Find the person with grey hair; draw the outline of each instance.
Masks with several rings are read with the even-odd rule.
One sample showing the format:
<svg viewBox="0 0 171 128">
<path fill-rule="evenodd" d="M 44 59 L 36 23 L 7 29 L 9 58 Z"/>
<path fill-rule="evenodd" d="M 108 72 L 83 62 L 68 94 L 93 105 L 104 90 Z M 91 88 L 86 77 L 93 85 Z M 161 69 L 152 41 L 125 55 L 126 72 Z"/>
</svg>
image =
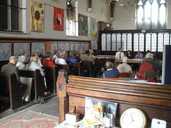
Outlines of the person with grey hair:
<svg viewBox="0 0 171 128">
<path fill-rule="evenodd" d="M 119 71 L 114 67 L 112 62 L 108 61 L 105 63 L 106 69 L 107 70 L 103 72 L 103 78 L 113 78 L 118 76 L 119 75 Z"/>
<path fill-rule="evenodd" d="M 128 58 L 127 57 L 123 57 L 122 64 L 119 64 L 117 67 L 118 71 L 121 73 L 128 73 L 128 74 L 132 73 L 132 68 L 128 63 L 127 65 L 127 60 Z"/>
<path fill-rule="evenodd" d="M 15 56 L 11 56 L 9 59 L 9 60 L 8 64 L 3 65 L 1 69 L 1 73 L 5 76 L 4 77 L 6 84 L 5 85 L 7 86 L 4 86 L 4 91 L 5 95 L 9 95 L 9 91 L 8 82 L 11 76 L 11 75 L 15 74 L 17 79 L 17 85 L 19 81 L 19 77 L 17 72 L 16 63 L 16 57 Z"/>
<path fill-rule="evenodd" d="M 17 59 L 16 67 L 20 70 L 27 68 L 26 67 L 25 63 L 26 59 L 26 56 L 24 55 L 20 55 L 22 56 L 18 56 L 18 61 Z"/>
<path fill-rule="evenodd" d="M 39 62 L 39 58 L 37 54 L 32 54 L 30 61 L 30 63 L 28 69 L 28 70 L 33 71 L 39 70 L 44 82 L 42 83 L 45 85 L 41 86 L 45 89 L 47 88 L 45 77 L 44 71 L 40 63 Z M 33 79 L 31 78 L 27 78 L 27 81 L 28 87 L 26 91 L 26 94 L 24 98 L 25 102 L 29 102 L 30 100 L 32 85 L 32 83 Z"/>
<path fill-rule="evenodd" d="M 3 74 L 9 78 L 12 74 L 16 74 L 17 80 L 19 80 L 18 73 L 17 72 L 16 63 L 17 61 L 15 56 L 11 56 L 9 59 L 9 63 L 2 66 L 1 71 Z"/>
</svg>

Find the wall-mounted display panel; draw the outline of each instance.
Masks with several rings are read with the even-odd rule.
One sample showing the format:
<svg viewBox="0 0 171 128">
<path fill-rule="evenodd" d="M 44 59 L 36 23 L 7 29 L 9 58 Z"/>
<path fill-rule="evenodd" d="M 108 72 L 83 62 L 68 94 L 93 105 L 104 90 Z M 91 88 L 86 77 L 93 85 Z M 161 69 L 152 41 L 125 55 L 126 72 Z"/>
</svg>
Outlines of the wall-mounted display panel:
<svg viewBox="0 0 171 128">
<path fill-rule="evenodd" d="M 17 56 L 23 54 L 30 55 L 30 43 L 14 43 L 14 55 Z"/>
<path fill-rule="evenodd" d="M 32 45 L 32 53 L 45 54 L 45 44 L 42 42 L 43 43 L 39 42 L 33 42 Z"/>
<path fill-rule="evenodd" d="M 11 55 L 11 43 L 0 43 L 0 61 L 3 61 L 8 60 Z"/>
</svg>

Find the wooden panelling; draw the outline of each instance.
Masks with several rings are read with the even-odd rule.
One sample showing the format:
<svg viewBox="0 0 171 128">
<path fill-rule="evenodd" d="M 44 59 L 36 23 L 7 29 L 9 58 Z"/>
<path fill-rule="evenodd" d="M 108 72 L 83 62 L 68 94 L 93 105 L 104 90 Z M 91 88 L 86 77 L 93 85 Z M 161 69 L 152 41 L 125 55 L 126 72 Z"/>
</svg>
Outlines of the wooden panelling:
<svg viewBox="0 0 171 128">
<path fill-rule="evenodd" d="M 152 118 L 156 118 L 164 120 L 166 120 L 168 124 L 168 128 L 170 128 L 171 126 L 171 86 L 169 85 L 163 85 L 155 83 L 147 84 L 131 83 L 124 81 L 120 80 L 104 79 L 98 78 L 82 77 L 74 76 L 70 76 L 69 78 L 69 82 L 67 86 L 67 93 L 69 97 L 69 109 L 70 111 L 74 109 L 76 106 L 77 112 L 84 113 L 84 99 L 86 96 L 93 97 L 119 103 L 117 118 L 118 126 L 119 122 L 120 116 L 125 109 L 132 107 L 136 107 L 142 110 L 146 114 L 148 121 L 148 126 L 146 127 L 150 127 L 151 121 Z"/>
</svg>

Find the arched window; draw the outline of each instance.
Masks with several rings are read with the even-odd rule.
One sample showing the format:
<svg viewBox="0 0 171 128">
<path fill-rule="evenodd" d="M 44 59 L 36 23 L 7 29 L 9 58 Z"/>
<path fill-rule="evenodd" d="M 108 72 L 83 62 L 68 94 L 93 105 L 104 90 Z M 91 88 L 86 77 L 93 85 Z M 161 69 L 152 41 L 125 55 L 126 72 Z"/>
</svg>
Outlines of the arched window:
<svg viewBox="0 0 171 128">
<path fill-rule="evenodd" d="M 137 16 L 136 22 L 138 30 L 139 29 L 155 29 L 166 28 L 166 11 L 167 7 L 166 4 L 166 0 L 139 0 L 137 4 L 137 11 L 136 16 L 137 14 L 136 18 Z"/>
</svg>

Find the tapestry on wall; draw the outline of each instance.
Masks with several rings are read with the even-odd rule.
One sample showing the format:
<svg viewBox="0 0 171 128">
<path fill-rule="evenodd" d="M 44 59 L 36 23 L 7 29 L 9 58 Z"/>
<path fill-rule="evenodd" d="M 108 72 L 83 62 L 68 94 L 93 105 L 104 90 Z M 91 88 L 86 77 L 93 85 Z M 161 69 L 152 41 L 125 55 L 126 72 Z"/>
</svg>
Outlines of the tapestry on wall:
<svg viewBox="0 0 171 128">
<path fill-rule="evenodd" d="M 15 56 L 24 55 L 22 54 L 30 55 L 30 43 L 14 43 L 14 54 Z"/>
<path fill-rule="evenodd" d="M 59 31 L 63 31 L 64 29 L 64 10 L 63 9 L 54 7 L 54 27 L 53 25 L 54 30 Z"/>
<path fill-rule="evenodd" d="M 89 32 L 90 37 L 91 37 L 95 38 L 97 34 L 97 26 L 96 19 L 91 17 L 89 19 L 89 30 L 88 28 Z"/>
<path fill-rule="evenodd" d="M 30 11 L 31 9 L 31 31 L 34 32 L 43 32 L 44 30 L 44 5 L 42 1 L 43 0 L 31 0 L 30 9 L 31 7 Z"/>
<path fill-rule="evenodd" d="M 11 43 L 0 43 L 0 61 L 8 60 L 11 55 Z"/>
<path fill-rule="evenodd" d="M 83 15 L 79 14 L 78 19 L 79 27 L 78 25 L 79 31 L 79 35 L 84 36 L 88 36 L 88 17 Z"/>
</svg>

